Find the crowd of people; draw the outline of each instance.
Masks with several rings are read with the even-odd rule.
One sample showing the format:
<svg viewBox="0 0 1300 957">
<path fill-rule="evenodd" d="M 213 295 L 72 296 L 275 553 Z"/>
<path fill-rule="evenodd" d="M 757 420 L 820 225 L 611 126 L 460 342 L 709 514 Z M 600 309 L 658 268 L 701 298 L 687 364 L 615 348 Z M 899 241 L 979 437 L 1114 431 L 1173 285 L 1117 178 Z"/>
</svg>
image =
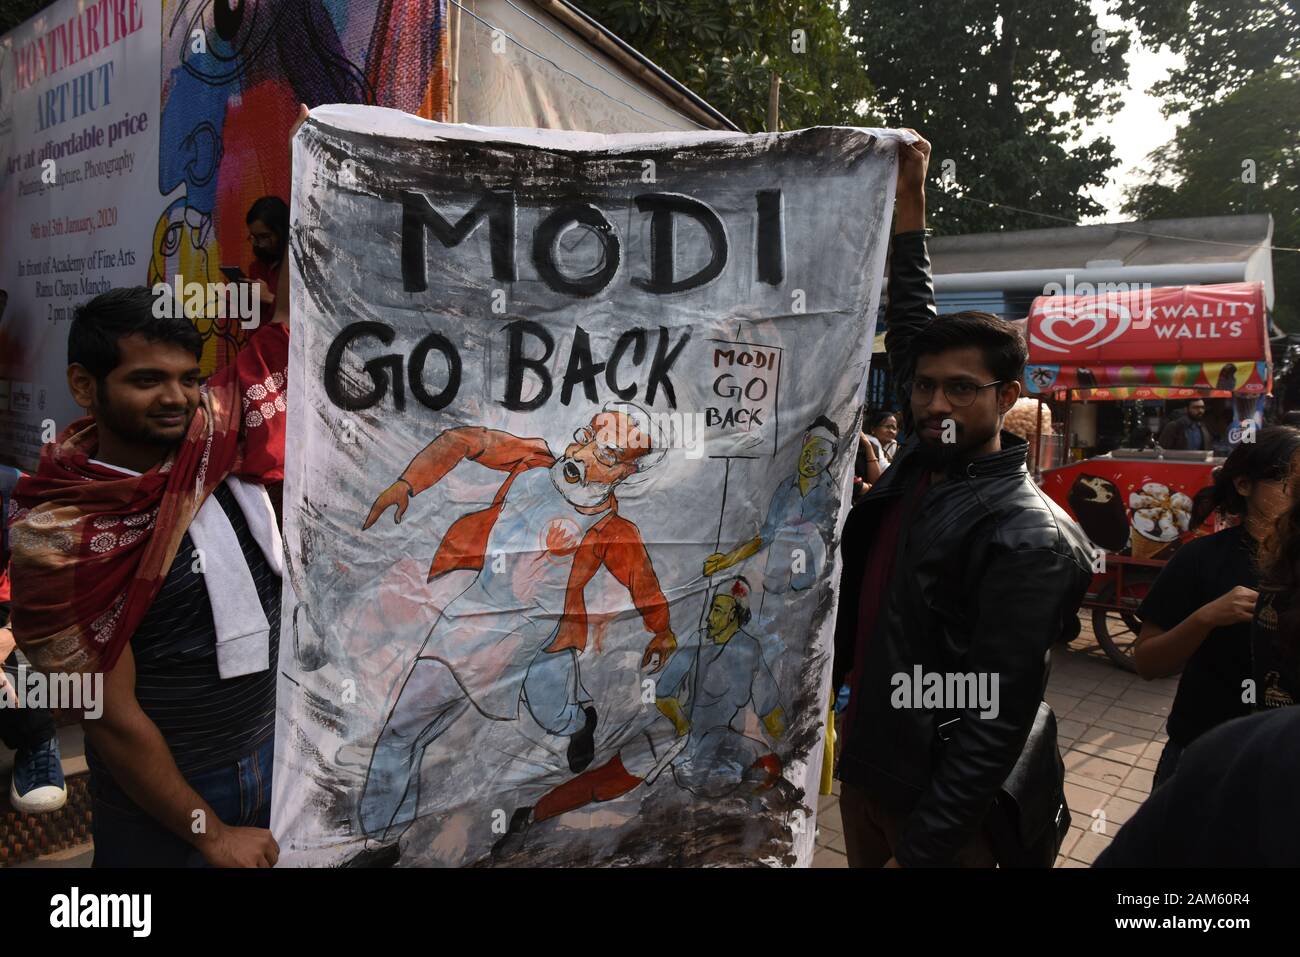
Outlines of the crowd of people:
<svg viewBox="0 0 1300 957">
<path fill-rule="evenodd" d="M 68 386 L 86 414 L 47 445 L 34 475 L 0 472 L 7 519 L 0 601 L 12 620 L 0 633 L 0 656 L 13 668 L 15 643 L 35 667 L 52 672 L 94 670 L 105 675 L 102 717 L 83 721 L 91 785 L 96 866 L 274 866 L 280 853 L 269 824 L 283 553 L 271 490 L 282 480 L 288 335 L 286 248 L 288 209 L 271 196 L 249 210 L 250 277 L 272 313 L 231 364 L 203 382 L 200 339 L 185 316 L 157 317 L 147 288 L 118 289 L 80 306 L 68 334 Z M 1079 610 L 1092 576 L 1093 546 L 1070 516 L 1039 489 L 1026 466 L 1027 442 L 1002 426 L 1021 393 L 1026 344 L 1015 325 L 981 311 L 938 316 L 927 249 L 925 186 L 931 145 L 920 138 L 900 147 L 886 317 L 886 354 L 900 393 L 899 408 L 865 415 L 858 444 L 852 506 L 843 529 L 833 680 L 839 695 L 841 809 L 851 867 L 1051 866 L 1069 822 L 1054 716 L 1044 700 L 1054 644 L 1077 631 Z M 1300 712 L 1287 708 L 1300 692 L 1295 594 L 1300 572 L 1300 429 L 1275 425 L 1235 448 L 1197 503 L 1197 522 L 1218 511 L 1229 527 L 1188 542 L 1160 573 L 1141 608 L 1135 661 L 1143 678 L 1182 674 L 1151 799 L 1124 828 L 1099 864 L 1296 863 L 1300 835 L 1286 804 L 1300 765 L 1291 755 Z M 0 734 L 17 753 L 9 802 L 30 814 L 55 809 L 65 798 L 55 727 L 47 711 L 0 709 Z M 898 676 L 918 673 L 971 692 L 924 707 L 899 705 Z M 1176 448 L 1210 448 L 1201 401 L 1160 437 Z"/>
</svg>

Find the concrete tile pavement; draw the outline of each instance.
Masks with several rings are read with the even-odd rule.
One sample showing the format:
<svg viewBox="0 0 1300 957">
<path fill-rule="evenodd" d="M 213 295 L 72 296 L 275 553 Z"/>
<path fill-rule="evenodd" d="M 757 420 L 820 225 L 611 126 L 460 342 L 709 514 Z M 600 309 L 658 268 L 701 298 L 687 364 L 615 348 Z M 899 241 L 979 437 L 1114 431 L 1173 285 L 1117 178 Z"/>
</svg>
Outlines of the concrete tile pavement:
<svg viewBox="0 0 1300 957">
<path fill-rule="evenodd" d="M 1046 697 L 1058 719 L 1058 741 L 1066 769 L 1064 789 L 1073 820 L 1056 861 L 1056 867 L 1085 867 L 1091 864 L 1150 793 L 1156 763 L 1167 738 L 1163 730 L 1177 686 L 1177 677 L 1146 681 L 1113 665 L 1095 640 L 1089 614 L 1084 613 L 1082 633 L 1070 646 L 1056 648 Z M 847 867 L 838 799 L 839 785 L 836 781 L 833 794 L 820 799 L 814 867 Z"/>
</svg>

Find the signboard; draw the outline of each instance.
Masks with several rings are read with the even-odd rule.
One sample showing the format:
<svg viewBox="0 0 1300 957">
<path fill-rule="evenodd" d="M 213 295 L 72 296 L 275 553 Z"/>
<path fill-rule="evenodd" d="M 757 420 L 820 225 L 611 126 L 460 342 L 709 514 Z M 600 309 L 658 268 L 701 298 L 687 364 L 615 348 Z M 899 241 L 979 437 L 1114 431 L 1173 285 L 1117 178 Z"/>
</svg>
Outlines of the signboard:
<svg viewBox="0 0 1300 957">
<path fill-rule="evenodd" d="M 1268 360 L 1267 328 L 1262 282 L 1155 288 L 1124 284 L 1123 291 L 1086 296 L 1039 296 L 1033 301 L 1028 320 L 1030 362 L 1090 366 L 1120 366 L 1151 362 L 1247 361 Z"/>
</svg>

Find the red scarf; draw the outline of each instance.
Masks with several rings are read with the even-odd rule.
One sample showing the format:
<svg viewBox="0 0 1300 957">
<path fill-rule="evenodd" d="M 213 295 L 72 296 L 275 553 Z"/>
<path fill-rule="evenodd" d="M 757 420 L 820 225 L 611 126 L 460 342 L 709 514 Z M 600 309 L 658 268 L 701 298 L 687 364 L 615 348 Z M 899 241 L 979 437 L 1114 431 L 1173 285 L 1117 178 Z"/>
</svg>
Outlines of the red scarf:
<svg viewBox="0 0 1300 957">
<path fill-rule="evenodd" d="M 192 518 L 214 488 L 230 474 L 262 484 L 283 479 L 288 346 L 288 327 L 277 323 L 262 326 L 239 352 L 236 362 L 213 375 L 202 389 L 200 405 L 183 440 L 157 466 L 136 477 L 91 462 L 99 444 L 93 419 L 79 419 L 43 448 L 37 474 L 21 478 L 14 491 L 16 509 L 10 531 L 13 630 L 19 646 L 39 671 L 67 673 L 111 670 L 163 584 Z"/>
</svg>

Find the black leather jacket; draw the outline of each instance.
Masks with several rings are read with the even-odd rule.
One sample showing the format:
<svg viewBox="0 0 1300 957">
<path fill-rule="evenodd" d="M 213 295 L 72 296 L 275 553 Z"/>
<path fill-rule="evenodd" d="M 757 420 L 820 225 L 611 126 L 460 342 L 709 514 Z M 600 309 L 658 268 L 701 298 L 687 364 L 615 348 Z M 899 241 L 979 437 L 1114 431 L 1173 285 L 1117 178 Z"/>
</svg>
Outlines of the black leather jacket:
<svg viewBox="0 0 1300 957">
<path fill-rule="evenodd" d="M 895 858 L 904 866 L 946 865 L 975 837 L 999 789 L 1021 753 L 1045 689 L 1051 645 L 1071 626 L 1091 577 L 1090 544 L 1075 523 L 1040 491 L 1025 469 L 1026 442 L 1003 431 L 1001 451 L 966 463 L 958 473 L 926 489 L 900 533 L 889 584 L 854 678 L 852 717 L 839 767 L 840 778 L 862 788 L 905 820 Z M 871 490 L 850 512 L 841 539 L 843 565 L 836 628 L 836 688 L 852 666 L 857 639 L 862 581 L 867 557 L 884 512 L 900 505 L 922 476 L 914 436 Z M 908 345 L 919 328 L 937 317 L 923 232 L 895 235 L 890 271 L 886 350 L 895 374 L 908 378 L 914 361 Z M 981 717 L 978 704 L 952 711 L 892 706 L 895 674 L 913 675 L 918 664 L 924 673 L 997 674 L 997 717 Z"/>
</svg>

